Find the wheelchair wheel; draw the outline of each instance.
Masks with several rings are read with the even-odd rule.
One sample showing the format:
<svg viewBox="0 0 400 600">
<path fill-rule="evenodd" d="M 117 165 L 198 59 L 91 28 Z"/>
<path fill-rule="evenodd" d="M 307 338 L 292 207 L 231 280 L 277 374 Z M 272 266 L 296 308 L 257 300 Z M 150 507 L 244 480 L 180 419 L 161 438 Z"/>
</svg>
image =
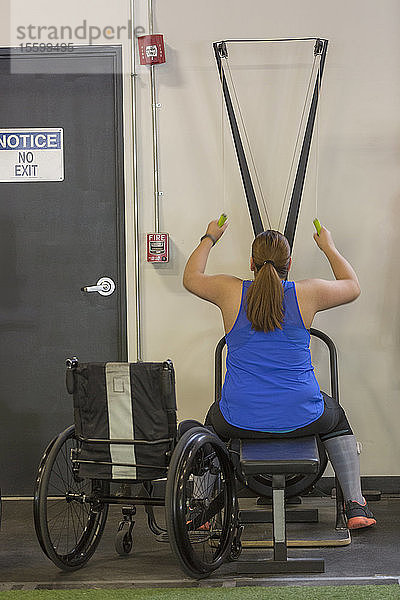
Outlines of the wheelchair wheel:
<svg viewBox="0 0 400 600">
<path fill-rule="evenodd" d="M 168 536 L 172 548 L 186 574 L 195 578 L 204 578 L 221 565 L 229 554 L 236 525 L 237 510 L 234 471 L 226 447 L 215 435 L 203 428 L 194 428 L 183 435 L 175 448 L 169 468 L 166 491 L 166 516 Z"/>
<path fill-rule="evenodd" d="M 122 556 L 126 556 L 132 551 L 133 545 L 132 527 L 129 526 L 129 523 L 127 523 L 120 529 L 119 529 L 116 535 L 114 543 L 116 552 Z"/>
<path fill-rule="evenodd" d="M 55 565 L 64 570 L 75 570 L 83 566 L 93 554 L 99 542 L 105 526 L 109 506 L 103 504 L 95 498 L 101 483 L 93 480 L 80 478 L 71 460 L 80 445 L 75 436 L 75 426 L 70 426 L 50 443 L 43 456 L 39 467 L 34 494 L 34 521 L 38 540 L 44 552 Z"/>
<path fill-rule="evenodd" d="M 319 451 L 320 465 L 317 473 L 309 474 L 299 474 L 287 475 L 285 478 L 285 498 L 290 498 L 301 495 L 304 495 L 311 491 L 317 482 L 322 476 L 326 468 L 328 460 L 323 444 L 317 436 L 317 442 Z M 239 481 L 252 491 L 261 496 L 272 499 L 272 477 L 267 474 L 263 474 L 247 477 L 245 480 L 239 468 L 237 468 L 237 474 Z"/>
</svg>

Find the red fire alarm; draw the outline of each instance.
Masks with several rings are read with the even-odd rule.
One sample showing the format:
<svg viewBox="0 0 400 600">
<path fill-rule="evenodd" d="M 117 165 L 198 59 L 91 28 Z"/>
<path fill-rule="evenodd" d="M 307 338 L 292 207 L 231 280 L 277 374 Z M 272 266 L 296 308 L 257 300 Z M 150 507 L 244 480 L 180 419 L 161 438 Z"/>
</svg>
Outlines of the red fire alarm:
<svg viewBox="0 0 400 600">
<path fill-rule="evenodd" d="M 138 37 L 140 64 L 144 65 L 161 64 L 166 62 L 163 35 L 159 34 L 152 34 Z"/>
<path fill-rule="evenodd" d="M 169 258 L 169 234 L 165 233 L 152 233 L 147 235 L 147 262 L 168 262 Z"/>
</svg>

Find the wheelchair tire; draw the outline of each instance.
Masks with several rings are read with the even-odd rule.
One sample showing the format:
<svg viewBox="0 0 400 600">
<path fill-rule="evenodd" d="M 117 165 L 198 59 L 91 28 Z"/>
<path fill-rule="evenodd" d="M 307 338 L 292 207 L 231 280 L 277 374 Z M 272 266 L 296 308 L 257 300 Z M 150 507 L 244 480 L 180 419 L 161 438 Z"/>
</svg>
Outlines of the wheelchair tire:
<svg viewBox="0 0 400 600">
<path fill-rule="evenodd" d="M 171 547 L 185 573 L 191 577 L 198 579 L 206 577 L 221 565 L 228 558 L 237 521 L 237 507 L 234 471 L 226 446 L 216 435 L 203 428 L 193 428 L 185 433 L 176 446 L 169 466 L 166 490 L 166 517 L 168 536 Z"/>
<path fill-rule="evenodd" d="M 94 480 L 80 478 L 75 472 L 71 458 L 71 452 L 78 448 L 79 443 L 75 436 L 75 427 L 71 426 L 51 441 L 41 460 L 35 485 L 34 496 L 34 520 L 37 537 L 44 552 L 52 562 L 62 570 L 69 571 L 81 568 L 91 557 L 95 551 L 103 533 L 109 506 L 93 500 L 93 491 L 96 484 Z"/>
<path fill-rule="evenodd" d="M 318 447 L 320 458 L 320 465 L 317 473 L 309 474 L 295 474 L 286 476 L 285 493 L 285 498 L 290 498 L 301 495 L 305 495 L 312 490 L 317 482 L 322 476 L 326 468 L 328 460 L 323 444 L 317 436 Z M 237 467 L 237 474 L 239 481 L 255 493 L 260 496 L 272 499 L 272 477 L 267 474 L 262 474 L 245 478 Z"/>
</svg>

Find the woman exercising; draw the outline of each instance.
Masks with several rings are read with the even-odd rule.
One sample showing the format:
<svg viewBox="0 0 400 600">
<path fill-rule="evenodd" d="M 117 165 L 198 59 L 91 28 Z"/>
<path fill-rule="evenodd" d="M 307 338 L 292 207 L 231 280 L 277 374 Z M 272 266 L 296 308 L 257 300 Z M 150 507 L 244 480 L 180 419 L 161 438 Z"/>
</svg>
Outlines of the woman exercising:
<svg viewBox="0 0 400 600">
<path fill-rule="evenodd" d="M 205 270 L 210 250 L 226 230 L 227 222 L 220 228 L 217 221 L 212 221 L 197 247 L 188 259 L 183 278 L 184 287 L 194 294 L 218 306 L 222 312 L 227 344 L 226 374 L 220 402 L 212 405 L 206 417 L 206 425 L 211 425 L 222 439 L 245 438 L 297 437 L 319 434 L 343 490 L 348 527 L 353 530 L 377 523 L 361 492 L 359 459 L 355 437 L 342 407 L 332 398 L 320 391 L 311 361 L 309 329 L 317 312 L 352 302 L 360 295 L 360 287 L 356 274 L 349 263 L 338 251 L 328 230 L 322 227 L 319 235 L 314 234 L 314 239 L 329 261 L 335 280 L 309 279 L 296 282 L 286 281 L 291 265 L 290 247 L 286 238 L 278 231 L 268 230 L 258 235 L 253 242 L 249 268 L 254 272 L 254 281 L 244 280 L 228 275 L 206 275 Z"/>
</svg>

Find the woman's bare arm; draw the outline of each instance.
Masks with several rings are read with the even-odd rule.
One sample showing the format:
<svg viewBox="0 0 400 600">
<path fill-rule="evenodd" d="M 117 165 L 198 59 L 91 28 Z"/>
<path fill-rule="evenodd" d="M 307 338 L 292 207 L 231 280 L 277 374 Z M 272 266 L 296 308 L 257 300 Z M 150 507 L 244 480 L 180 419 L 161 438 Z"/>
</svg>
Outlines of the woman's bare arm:
<svg viewBox="0 0 400 600">
<path fill-rule="evenodd" d="M 315 280 L 315 290 L 316 312 L 320 311 L 354 301 L 360 295 L 361 291 L 357 276 L 352 266 L 340 253 L 336 248 L 330 233 L 326 228 L 322 227 L 320 235 L 314 234 L 314 238 L 319 248 L 323 251 L 329 262 L 336 280 L 330 281 L 319 279 Z"/>
<path fill-rule="evenodd" d="M 314 234 L 315 241 L 327 258 L 330 264 L 335 280 L 313 279 L 304 280 L 297 283 L 298 298 L 301 311 L 306 327 L 310 327 L 314 317 L 317 312 L 345 304 L 353 301 L 359 296 L 361 291 L 357 276 L 352 266 L 340 253 L 336 248 L 330 232 L 322 226 L 320 235 Z"/>
<path fill-rule="evenodd" d="M 222 236 L 228 225 L 227 222 L 220 228 L 217 221 L 211 221 L 207 228 L 206 235 L 212 236 L 204 238 L 192 253 L 187 262 L 183 277 L 183 284 L 187 290 L 200 297 L 221 307 L 224 303 L 224 299 L 228 295 L 232 281 L 238 279 L 229 275 L 206 275 L 205 271 L 210 250 L 215 242 Z"/>
</svg>

